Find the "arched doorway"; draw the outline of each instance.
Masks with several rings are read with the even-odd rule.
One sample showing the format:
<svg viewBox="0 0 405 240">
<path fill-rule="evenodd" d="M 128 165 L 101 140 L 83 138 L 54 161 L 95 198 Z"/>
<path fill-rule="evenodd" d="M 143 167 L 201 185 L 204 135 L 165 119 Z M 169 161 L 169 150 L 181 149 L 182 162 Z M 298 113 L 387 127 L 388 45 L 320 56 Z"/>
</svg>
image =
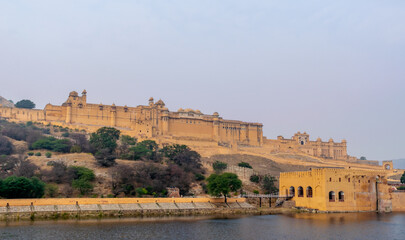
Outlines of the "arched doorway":
<svg viewBox="0 0 405 240">
<path fill-rule="evenodd" d="M 329 202 L 335 202 L 335 192 L 334 191 L 330 191 L 329 194 Z"/>
<path fill-rule="evenodd" d="M 306 190 L 307 196 L 307 198 L 312 198 L 313 194 L 313 192 L 312 187 L 308 186 Z"/>
<path fill-rule="evenodd" d="M 303 197 L 304 195 L 303 187 L 299 186 L 298 189 L 298 197 Z"/>
<path fill-rule="evenodd" d="M 340 202 L 344 202 L 344 192 L 342 191 L 341 190 L 338 194 L 339 203 Z"/>
<path fill-rule="evenodd" d="M 289 195 L 294 197 L 295 195 L 295 189 L 292 185 L 289 189 Z"/>
</svg>

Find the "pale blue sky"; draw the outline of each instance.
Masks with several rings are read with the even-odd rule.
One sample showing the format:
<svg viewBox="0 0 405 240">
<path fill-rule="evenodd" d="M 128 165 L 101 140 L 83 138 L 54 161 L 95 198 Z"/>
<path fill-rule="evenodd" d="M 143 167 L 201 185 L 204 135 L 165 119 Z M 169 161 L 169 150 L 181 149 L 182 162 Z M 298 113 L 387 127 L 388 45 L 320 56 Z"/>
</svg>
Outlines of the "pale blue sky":
<svg viewBox="0 0 405 240">
<path fill-rule="evenodd" d="M 46 103 L 60 104 L 65 101 L 69 92 L 87 90 L 89 102 L 134 106 L 147 103 L 149 97 L 162 98 L 171 111 L 181 107 L 199 109 L 205 113 L 219 112 L 223 118 L 263 122 L 265 136 L 275 139 L 278 134 L 289 138 L 297 131 L 307 131 L 313 140 L 320 136 L 325 141 L 331 137 L 339 141 L 344 138 L 348 141 L 349 154 L 359 157 L 363 155 L 370 159 L 405 158 L 405 1 L 328 1 L 324 0 L 314 1 L 168 1 L 106 1 L 94 0 L 62 1 L 52 0 L 44 1 L 0 0 L 0 95 L 16 101 L 25 98 L 32 99 L 42 109 Z"/>
</svg>

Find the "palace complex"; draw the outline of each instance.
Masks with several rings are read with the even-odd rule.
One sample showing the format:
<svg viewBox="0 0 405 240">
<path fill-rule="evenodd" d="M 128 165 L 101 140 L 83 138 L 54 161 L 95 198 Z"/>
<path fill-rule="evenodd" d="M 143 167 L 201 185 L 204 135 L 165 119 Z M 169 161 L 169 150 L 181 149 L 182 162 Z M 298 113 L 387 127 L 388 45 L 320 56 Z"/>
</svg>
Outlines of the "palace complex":
<svg viewBox="0 0 405 240">
<path fill-rule="evenodd" d="M 202 141 L 214 143 L 220 146 L 231 146 L 258 147 L 269 152 L 297 152 L 328 159 L 347 160 L 357 159 L 347 154 L 347 144 L 345 140 L 336 143 L 330 138 L 328 142 L 324 142 L 319 138 L 315 141 L 311 141 L 308 134 L 298 132 L 290 139 L 286 139 L 280 136 L 276 139 L 268 139 L 263 136 L 263 125 L 259 123 L 253 123 L 234 120 L 224 120 L 216 111 L 211 115 L 202 113 L 198 110 L 186 109 L 180 109 L 176 111 L 169 111 L 162 100 L 155 101 L 150 97 L 148 104 L 135 107 L 97 104 L 87 103 L 87 93 L 85 89 L 81 95 L 74 91 L 70 93 L 67 100 L 60 106 L 49 104 L 42 110 L 15 108 L 8 106 L 0 106 L 0 118 L 15 121 L 30 121 L 48 123 L 78 129 L 83 129 L 92 132 L 103 126 L 115 127 L 125 134 L 139 138 L 168 139 L 172 138 L 198 142 Z"/>
</svg>

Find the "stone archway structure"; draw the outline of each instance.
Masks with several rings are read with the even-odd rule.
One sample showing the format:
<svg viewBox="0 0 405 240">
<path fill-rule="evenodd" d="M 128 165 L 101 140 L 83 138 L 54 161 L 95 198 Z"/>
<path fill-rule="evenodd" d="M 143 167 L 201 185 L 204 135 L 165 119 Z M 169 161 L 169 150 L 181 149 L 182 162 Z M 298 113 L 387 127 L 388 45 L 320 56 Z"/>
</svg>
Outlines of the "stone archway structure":
<svg viewBox="0 0 405 240">
<path fill-rule="evenodd" d="M 384 170 L 392 170 L 394 169 L 393 165 L 393 161 L 383 161 L 382 165 Z"/>
</svg>

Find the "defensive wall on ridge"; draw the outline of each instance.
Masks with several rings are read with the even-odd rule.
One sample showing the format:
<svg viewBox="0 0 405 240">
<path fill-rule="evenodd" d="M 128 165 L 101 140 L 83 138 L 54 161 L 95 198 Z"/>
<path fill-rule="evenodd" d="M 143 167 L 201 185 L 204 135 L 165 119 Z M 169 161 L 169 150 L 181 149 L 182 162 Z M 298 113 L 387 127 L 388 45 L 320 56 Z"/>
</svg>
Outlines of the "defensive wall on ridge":
<svg viewBox="0 0 405 240">
<path fill-rule="evenodd" d="M 25 109 L 0 106 L 0 119 L 21 122 L 33 121 L 76 129 L 80 129 L 92 132 L 103 126 L 115 127 L 125 134 L 142 139 L 154 139 L 158 142 L 178 142 L 184 144 L 189 142 L 193 145 L 216 147 L 221 146 L 233 150 L 237 150 L 238 146 L 258 148 L 269 153 L 288 152 L 302 153 L 321 158 L 347 161 L 347 162 L 379 165 L 377 161 L 359 161 L 347 154 L 347 141 L 335 142 L 330 138 L 328 142 L 324 142 L 319 138 L 315 141 L 311 141 L 308 134 L 297 132 L 290 140 L 278 135 L 277 139 L 268 139 L 263 136 L 263 125 L 259 123 L 253 123 L 234 120 L 224 120 L 216 111 L 212 114 L 203 114 L 200 110 L 184 109 L 180 108 L 177 112 L 167 110 L 162 99 L 155 102 L 153 98 L 149 99 L 148 105 L 141 105 L 134 107 L 87 103 L 87 93 L 85 89 L 80 97 L 76 91 L 70 92 L 67 100 L 60 106 L 47 104 L 43 110 L 33 109 Z"/>
</svg>

